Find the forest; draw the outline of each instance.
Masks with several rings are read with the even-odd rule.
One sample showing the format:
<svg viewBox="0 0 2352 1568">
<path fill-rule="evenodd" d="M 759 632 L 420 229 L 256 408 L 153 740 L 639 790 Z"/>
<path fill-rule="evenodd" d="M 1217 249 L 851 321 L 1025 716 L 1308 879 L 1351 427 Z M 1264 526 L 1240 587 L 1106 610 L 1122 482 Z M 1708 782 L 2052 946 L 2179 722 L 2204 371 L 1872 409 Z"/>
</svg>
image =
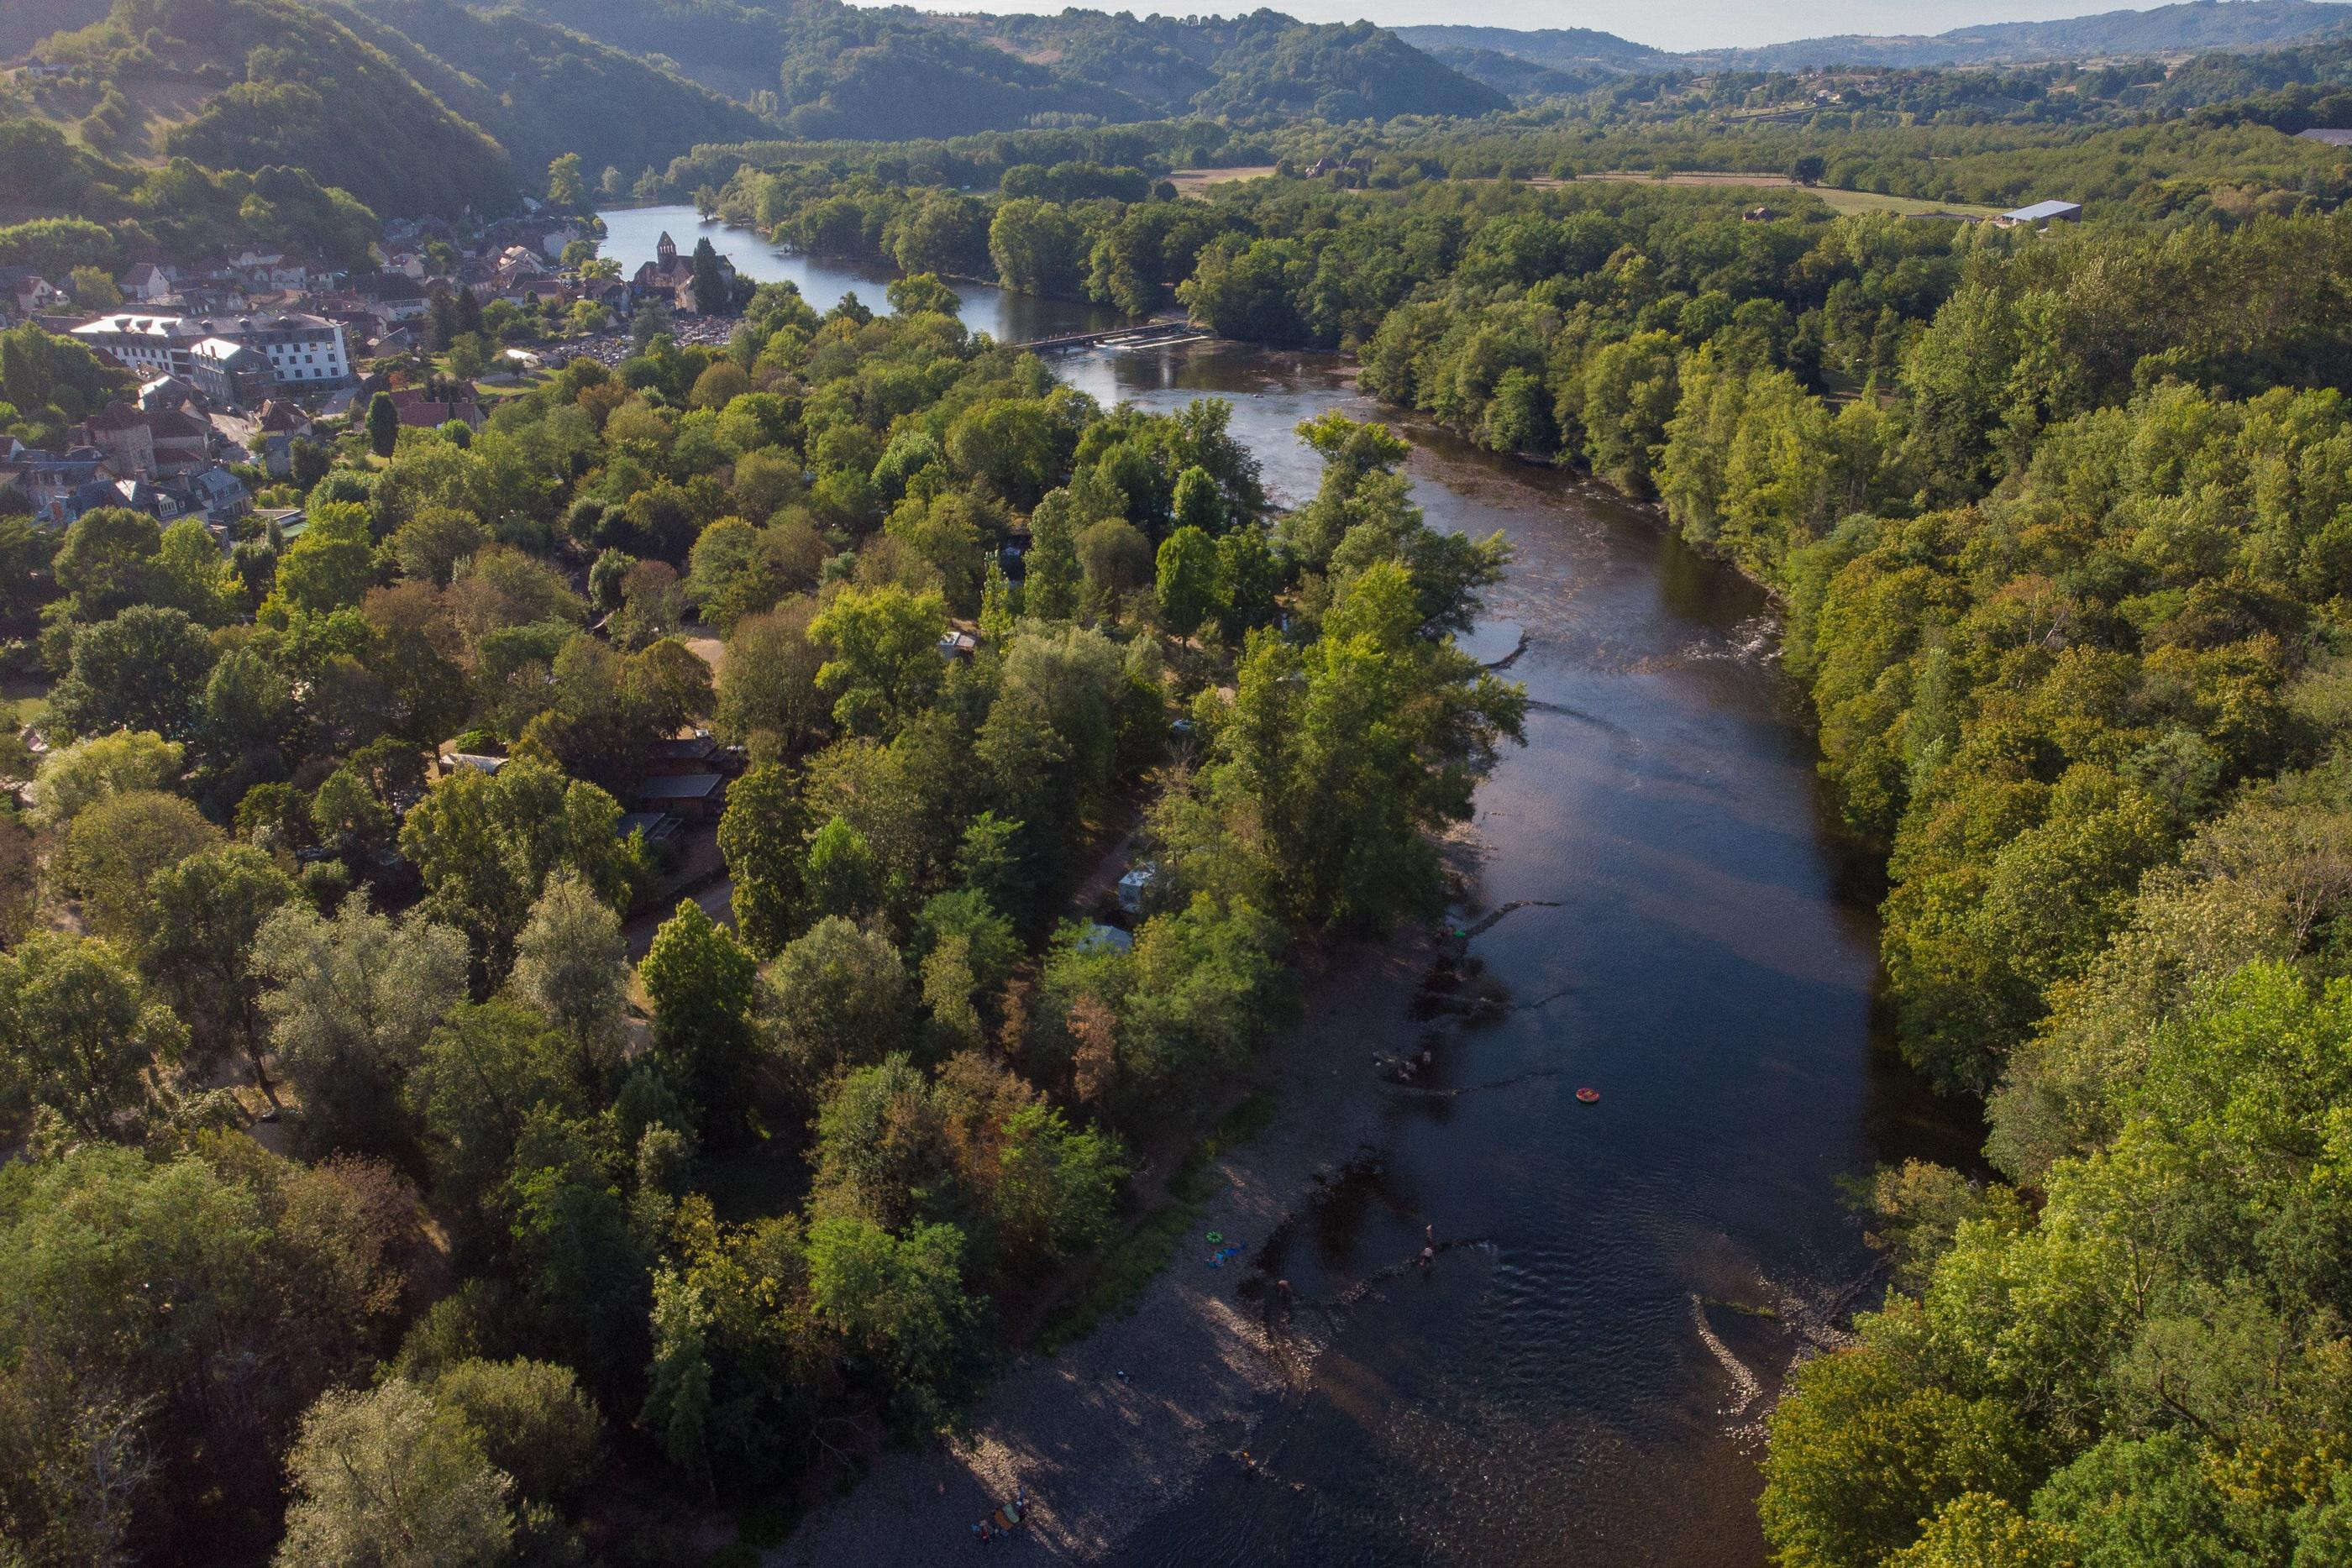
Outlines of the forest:
<svg viewBox="0 0 2352 1568">
<path fill-rule="evenodd" d="M 1290 1008 L 1290 946 L 1434 915 L 1447 894 L 1429 833 L 1465 815 L 1475 779 L 1520 727 L 1519 696 L 1451 645 L 1503 567 L 1501 547 L 1436 534 L 1404 497 L 1398 437 L 1334 418 L 1306 431 L 1327 462 L 1319 495 L 1278 517 L 1213 401 L 1166 417 L 1105 410 L 961 326 L 950 290 L 919 276 L 893 285 L 891 316 L 762 287 L 726 349 L 679 348 L 660 333 L 611 372 L 585 360 L 499 407 L 486 429 L 347 434 L 290 541 L 263 528 L 224 559 L 199 526 L 100 507 L 48 545 L 20 513 L 0 523 L 23 591 L 7 609 L 57 673 L 26 812 L 1 840 L 0 1087 L 28 1150 L 0 1174 L 0 1525 L 25 1562 L 352 1562 L 352 1542 L 397 1534 L 416 1563 L 669 1562 L 677 1499 L 749 1505 L 950 1418 L 984 1371 L 1124 1224 L 1133 1150 L 1178 1154 Z M 732 927 L 684 901 L 632 965 L 622 925 L 661 869 L 618 805 L 656 749 L 695 722 L 746 752 L 717 831 L 734 890 Z M 1065 917 L 1071 887 L 1138 815 L 1155 883 L 1130 944 Z M 26 328 L 1 343 L 12 395 L 85 404 L 103 377 L 75 345 Z M 508 759 L 496 772 L 427 767 L 450 737 Z M 689 614 L 724 638 L 718 672 L 678 640 Z M 977 628 L 974 657 L 941 657 L 954 626 Z M 1017 585 L 999 559 L 1016 535 L 1027 545 Z"/>
<path fill-rule="evenodd" d="M 977 22 L 681 2 L 639 16 L 680 53 L 748 70 L 741 114 L 650 66 L 714 137 L 680 158 L 617 126 L 604 183 L 684 196 L 795 248 L 887 268 L 889 312 L 760 287 L 721 345 L 683 346 L 648 312 L 616 367 L 580 361 L 498 400 L 484 429 L 403 430 L 388 399 L 299 453 L 304 527 L 253 526 L 225 558 L 201 526 L 101 507 L 54 536 L 0 488 L 8 656 L 55 684 L 0 765 L 26 802 L 0 819 L 0 1112 L 22 1153 L 0 1171 L 0 1531 L 20 1562 L 357 1562 L 396 1537 L 415 1563 L 671 1562 L 686 1510 L 758 1515 L 953 1424 L 1010 1347 L 1052 1343 L 1139 1269 L 1152 1207 L 1233 1115 L 1251 1061 L 1296 1015 L 1301 955 L 1441 914 L 1450 894 L 1434 844 L 1524 722 L 1523 697 L 1455 650 L 1507 552 L 1431 528 L 1412 504 L 1403 435 L 1336 416 L 1305 425 L 1320 486 L 1283 512 L 1213 400 L 1170 414 L 1103 408 L 960 322 L 947 277 L 1191 320 L 1225 338 L 1352 354 L 1365 392 L 1499 455 L 1590 473 L 1769 590 L 1816 735 L 1825 809 L 1882 873 L 1883 998 L 1897 1050 L 1936 1090 L 1984 1107 L 1983 1163 L 1885 1168 L 1856 1200 L 1890 1287 L 1842 1348 L 1797 1367 L 1762 1450 L 1764 1535 L 1786 1568 L 2326 1564 L 2352 1559 L 2352 185 L 2344 152 L 2292 134 L 2345 118 L 2346 46 L 2179 64 L 1880 72 L 1849 101 L 1762 117 L 1809 78 L 1748 69 L 1521 82 L 1543 103 L 1420 119 L 1372 96 L 1391 36 L 1271 23 L 1114 26 L 1088 14 Z M 383 210 L 431 210 L 509 184 L 479 78 L 436 77 L 375 28 L 484 26 L 408 0 L 194 65 L 162 0 L 78 36 L 86 99 L 148 52 L 223 90 L 152 169 L 81 121 L 0 120 L 0 161 L 34 171 L 33 218 L 0 228 L 0 266 L 117 265 L 138 248 L 298 243 L 355 263 Z M 662 899 L 664 849 L 622 829 L 622 802 L 663 750 L 699 726 L 741 759 L 716 830 L 733 918 Z M 127 384 L 70 341 L 26 326 L 0 334 L 0 428 L 54 442 Z M 448 158 L 392 170 L 276 101 L 331 58 Z M 544 3 L 505 68 L 561 96 L 612 69 Z M 1841 207 L 1854 192 L 1990 207 L 2062 194 L 2089 213 L 2047 231 Z M 1073 901 L 1131 828 L 1151 889 L 1130 934 Z M 940 99 L 923 141 L 872 141 L 867 99 L 912 85 Z M 1768 175 L 1771 188 L 1577 177 L 1688 170 Z M 1181 197 L 1170 174 L 1202 164 L 1279 170 Z M 1072 123 L 1066 106 L 1119 83 L 1132 124 Z M 514 107 L 500 141 L 587 133 Z"/>
</svg>

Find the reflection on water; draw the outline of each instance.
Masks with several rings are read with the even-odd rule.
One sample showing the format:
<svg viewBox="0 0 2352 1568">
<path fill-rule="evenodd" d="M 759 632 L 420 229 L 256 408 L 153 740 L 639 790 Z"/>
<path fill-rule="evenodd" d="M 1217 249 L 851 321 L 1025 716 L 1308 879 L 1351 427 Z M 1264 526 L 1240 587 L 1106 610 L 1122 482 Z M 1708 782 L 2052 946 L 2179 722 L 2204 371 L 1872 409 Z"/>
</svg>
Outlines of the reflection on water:
<svg viewBox="0 0 2352 1568">
<path fill-rule="evenodd" d="M 760 282 L 791 281 L 818 310 L 830 309 L 845 294 L 853 293 L 877 314 L 887 310 L 885 290 L 893 274 L 784 251 L 752 230 L 704 221 L 690 204 L 611 209 L 600 214 L 609 231 L 600 254 L 619 263 L 625 277 L 654 257 L 660 235 L 667 232 L 681 253 L 690 254 L 698 239 L 707 236 L 740 273 Z M 954 287 L 963 301 L 962 319 L 972 330 L 988 332 L 1002 341 L 1021 341 L 1120 325 L 1129 318 L 1109 308 L 1013 294 L 991 285 L 959 281 Z"/>
<path fill-rule="evenodd" d="M 1834 1180 L 1909 1155 L 1965 1160 L 1975 1140 L 1873 1040 L 1875 928 L 1868 883 L 1829 841 L 1796 694 L 1774 664 L 1771 607 L 1750 584 L 1664 536 L 1650 515 L 1571 476 L 1499 462 L 1433 431 L 1414 429 L 1413 493 L 1438 527 L 1507 536 L 1517 562 L 1489 608 L 1527 639 L 1510 671 L 1532 697 L 1526 749 L 1510 750 L 1478 798 L 1478 861 L 1469 914 L 1528 901 L 1472 939 L 1471 954 L 1511 1005 L 1399 1018 L 1388 1054 L 1433 1053 L 1429 1073 L 1395 1093 L 1381 1141 L 1310 1207 L 1307 1233 L 1276 1240 L 1301 1301 L 1331 1301 L 1420 1248 L 1423 1232 L 1484 1242 L 1382 1280 L 1346 1308 L 1311 1392 L 1270 1418 L 1242 1463 L 1213 1470 L 1182 1500 L 1138 1530 L 1119 1561 L 1140 1565 L 1268 1563 L 1760 1564 L 1753 1426 L 1793 1355 L 1869 1283 L 1869 1260 Z M 1171 409 L 1202 394 L 1223 396 L 1282 500 L 1310 495 L 1318 465 L 1291 427 L 1333 406 L 1372 418 L 1341 359 L 1215 346 L 1074 357 L 1061 372 L 1100 399 Z"/>
</svg>

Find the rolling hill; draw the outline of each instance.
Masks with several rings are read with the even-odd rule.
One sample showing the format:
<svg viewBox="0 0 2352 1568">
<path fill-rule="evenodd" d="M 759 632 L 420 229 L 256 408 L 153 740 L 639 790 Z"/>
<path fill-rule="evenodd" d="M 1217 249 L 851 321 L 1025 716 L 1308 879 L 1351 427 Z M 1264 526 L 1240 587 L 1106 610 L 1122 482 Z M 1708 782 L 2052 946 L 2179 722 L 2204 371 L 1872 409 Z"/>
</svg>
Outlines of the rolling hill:
<svg viewBox="0 0 2352 1568">
<path fill-rule="evenodd" d="M 1828 37 L 1757 48 L 1710 52 L 1682 57 L 1686 64 L 1785 70 L 1853 64 L 1903 67 L 1964 66 L 2196 54 L 2214 51 L 2257 50 L 2352 33 L 2352 5 L 2315 0 L 2189 0 L 2143 11 L 2121 10 L 2051 22 L 2011 23 L 1963 28 L 1930 37 Z"/>
<path fill-rule="evenodd" d="M 853 7 L 832 0 L 519 0 L 529 13 L 631 52 L 659 57 L 706 87 L 743 99 L 761 90 L 778 94 L 777 115 L 789 134 L 801 139 L 937 137 L 1057 123 L 1131 121 L 1202 112 L 1246 120 L 1319 114 L 1334 119 L 1383 119 L 1401 114 L 1475 115 L 1505 107 L 1506 98 L 1370 24 L 1311 26 L 1266 10 L 1242 18 L 1137 16 L 1074 10 L 1049 16 L 940 16 L 903 8 Z"/>
<path fill-rule="evenodd" d="M 1528 30 L 1468 26 L 1414 26 L 1394 29 L 1402 39 L 1521 98 L 1557 89 L 1535 76 L 1520 78 L 1482 57 L 1501 56 L 1584 80 L 1592 73 L 1633 74 L 1725 68 L 1791 71 L 1841 66 L 1902 68 L 1986 66 L 2055 60 L 2179 57 L 2222 51 L 2258 51 L 2352 34 L 2352 5 L 2326 0 L 2187 0 L 2146 10 L 2117 10 L 2056 21 L 1995 24 L 1966 27 L 1931 36 L 1839 34 L 1762 47 L 1669 54 L 1602 32 L 1579 28 Z"/>
</svg>

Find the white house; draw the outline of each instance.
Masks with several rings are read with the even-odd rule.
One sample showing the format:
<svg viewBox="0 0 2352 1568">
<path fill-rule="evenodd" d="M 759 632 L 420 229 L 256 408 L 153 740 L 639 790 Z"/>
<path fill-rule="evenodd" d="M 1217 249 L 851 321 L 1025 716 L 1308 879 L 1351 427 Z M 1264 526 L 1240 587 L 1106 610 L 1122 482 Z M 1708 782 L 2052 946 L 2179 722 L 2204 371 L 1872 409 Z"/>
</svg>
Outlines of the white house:
<svg viewBox="0 0 2352 1568">
<path fill-rule="evenodd" d="M 119 282 L 126 299 L 150 303 L 170 298 L 173 291 L 173 285 L 163 269 L 154 263 L 142 261 L 132 265 Z"/>
</svg>

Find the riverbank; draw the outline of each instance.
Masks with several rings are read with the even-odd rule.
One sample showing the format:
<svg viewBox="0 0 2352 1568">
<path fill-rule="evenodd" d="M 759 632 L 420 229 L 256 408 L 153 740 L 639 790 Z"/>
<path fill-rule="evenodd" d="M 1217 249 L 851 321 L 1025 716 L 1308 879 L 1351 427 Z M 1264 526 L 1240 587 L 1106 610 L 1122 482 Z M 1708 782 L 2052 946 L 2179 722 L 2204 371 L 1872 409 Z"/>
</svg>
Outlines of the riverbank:
<svg viewBox="0 0 2352 1568">
<path fill-rule="evenodd" d="M 1264 1418 L 1305 1384 L 1328 1339 L 1332 1316 L 1303 1302 L 1287 1325 L 1273 1327 L 1246 1259 L 1304 1215 L 1377 1134 L 1381 1107 L 1398 1091 L 1373 1061 L 1373 1045 L 1403 1030 L 1438 951 L 1426 931 L 1407 931 L 1384 943 L 1344 948 L 1307 978 L 1307 1021 L 1283 1037 L 1262 1060 L 1255 1076 L 1276 1108 L 1264 1134 L 1213 1158 L 1197 1225 L 1129 1312 L 1054 1355 L 1024 1354 L 989 1385 L 961 1440 L 887 1454 L 850 1496 L 814 1512 L 767 1562 L 781 1568 L 846 1568 L 901 1564 L 971 1544 L 971 1526 L 1023 1485 L 1030 1500 L 1030 1525 L 997 1549 L 1013 1561 L 1090 1561 L 1115 1550 L 1129 1532 L 1181 1498 L 1212 1465 L 1236 1465 Z M 1244 1249 L 1244 1255 L 1211 1269 L 1209 1230 Z"/>
</svg>

